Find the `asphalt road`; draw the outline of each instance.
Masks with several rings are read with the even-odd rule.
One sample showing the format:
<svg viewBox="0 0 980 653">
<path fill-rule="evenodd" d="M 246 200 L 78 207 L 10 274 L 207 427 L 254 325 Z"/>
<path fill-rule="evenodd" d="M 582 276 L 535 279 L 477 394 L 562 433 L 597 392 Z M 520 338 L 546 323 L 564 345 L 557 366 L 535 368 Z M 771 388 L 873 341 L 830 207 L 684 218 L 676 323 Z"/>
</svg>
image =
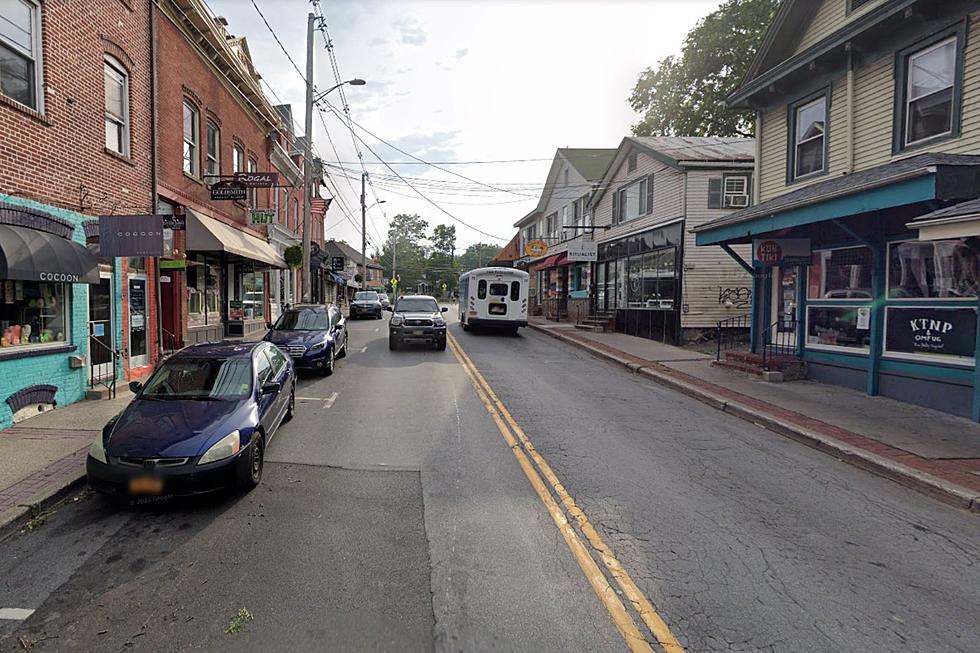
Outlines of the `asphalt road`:
<svg viewBox="0 0 980 653">
<path fill-rule="evenodd" d="M 387 350 L 385 321 L 350 322 L 351 350 L 333 377 L 301 380 L 297 415 L 270 445 L 263 485 L 247 495 L 123 508 L 83 491 L 56 508 L 42 527 L 0 541 L 0 607 L 36 610 L 26 621 L 0 620 L 0 650 L 167 650 L 628 651 L 606 602 L 601 600 L 503 435 L 493 408 L 487 409 L 453 351 Z M 980 520 L 670 391 L 532 331 L 513 337 L 463 332 L 451 329 L 462 348 L 575 501 L 610 551 L 686 651 L 975 651 L 980 649 Z M 629 601 L 624 601 L 631 619 L 656 650 L 663 650 Z M 224 632 L 241 607 L 253 616 L 237 634 Z M 603 578 L 623 597 L 607 570 Z"/>
</svg>

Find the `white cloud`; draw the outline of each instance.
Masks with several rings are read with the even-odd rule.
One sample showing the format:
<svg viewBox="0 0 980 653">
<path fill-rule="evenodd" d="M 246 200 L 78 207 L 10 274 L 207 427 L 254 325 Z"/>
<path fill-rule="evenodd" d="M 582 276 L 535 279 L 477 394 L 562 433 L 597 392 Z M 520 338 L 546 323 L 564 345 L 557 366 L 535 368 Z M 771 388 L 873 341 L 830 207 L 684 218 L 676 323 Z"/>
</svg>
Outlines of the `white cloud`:
<svg viewBox="0 0 980 653">
<path fill-rule="evenodd" d="M 392 22 L 392 26 L 399 32 L 401 42 L 409 45 L 420 46 L 426 43 L 428 35 L 426 31 L 421 27 L 416 19 L 408 17 L 396 20 Z"/>
</svg>

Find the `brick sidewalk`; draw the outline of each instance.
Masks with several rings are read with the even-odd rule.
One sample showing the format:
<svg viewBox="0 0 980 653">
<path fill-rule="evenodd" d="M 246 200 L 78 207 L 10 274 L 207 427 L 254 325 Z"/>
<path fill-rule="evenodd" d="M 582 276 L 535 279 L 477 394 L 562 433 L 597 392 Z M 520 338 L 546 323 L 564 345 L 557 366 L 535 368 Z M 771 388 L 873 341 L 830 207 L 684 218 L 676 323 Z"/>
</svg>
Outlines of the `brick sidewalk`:
<svg viewBox="0 0 980 653">
<path fill-rule="evenodd" d="M 904 484 L 929 493 L 948 502 L 980 512 L 980 458 L 949 460 L 923 457 L 854 432 L 738 392 L 647 359 L 635 356 L 570 330 L 531 324 L 532 328 L 616 362 L 723 410 L 762 424 L 771 430 L 804 442 L 819 449 Z"/>
</svg>

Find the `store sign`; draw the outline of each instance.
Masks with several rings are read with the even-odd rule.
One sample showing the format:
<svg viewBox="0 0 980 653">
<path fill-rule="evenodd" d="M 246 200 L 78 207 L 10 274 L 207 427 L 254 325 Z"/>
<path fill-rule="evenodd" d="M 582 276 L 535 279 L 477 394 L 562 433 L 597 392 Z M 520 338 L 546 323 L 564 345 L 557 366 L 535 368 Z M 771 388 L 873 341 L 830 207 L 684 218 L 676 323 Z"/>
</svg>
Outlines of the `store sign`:
<svg viewBox="0 0 980 653">
<path fill-rule="evenodd" d="M 162 256 L 164 252 L 163 215 L 110 215 L 99 217 L 99 236 L 100 256 L 106 258 L 129 257 Z"/>
<path fill-rule="evenodd" d="M 537 257 L 544 256 L 548 251 L 548 246 L 546 242 L 539 239 L 528 241 L 525 247 L 525 254 L 531 257 Z"/>
<path fill-rule="evenodd" d="M 161 259 L 159 262 L 159 266 L 161 270 L 186 270 L 186 259 L 180 259 L 171 260 L 167 259 Z"/>
<path fill-rule="evenodd" d="M 331 257 L 331 270 L 337 272 L 344 270 L 344 257 Z"/>
<path fill-rule="evenodd" d="M 274 209 L 250 209 L 249 212 L 250 224 L 254 225 L 267 224 L 274 224 L 276 220 L 276 215 Z"/>
<path fill-rule="evenodd" d="M 811 248 L 810 239 L 804 238 L 794 239 L 758 239 L 753 241 L 753 261 L 765 266 L 796 265 L 809 264 L 811 256 Z"/>
<path fill-rule="evenodd" d="M 592 262 L 597 261 L 597 243 L 594 241 L 574 241 L 568 244 L 567 253 L 567 260 L 574 262 L 579 261 Z"/>
<path fill-rule="evenodd" d="M 211 200 L 245 200 L 247 197 L 247 188 L 245 184 L 241 182 L 230 180 L 222 180 L 214 183 L 210 187 L 210 196 Z"/>
<path fill-rule="evenodd" d="M 235 182 L 242 184 L 246 187 L 251 188 L 265 187 L 265 188 L 278 186 L 278 172 L 236 172 L 233 177 Z"/>
<path fill-rule="evenodd" d="M 976 342 L 977 316 L 976 309 L 968 308 L 888 307 L 887 312 L 886 351 L 894 353 L 925 354 L 971 358 L 975 356 Z"/>
<path fill-rule="evenodd" d="M 175 231 L 182 231 L 186 230 L 186 216 L 182 215 L 163 215 L 163 228 Z"/>
</svg>

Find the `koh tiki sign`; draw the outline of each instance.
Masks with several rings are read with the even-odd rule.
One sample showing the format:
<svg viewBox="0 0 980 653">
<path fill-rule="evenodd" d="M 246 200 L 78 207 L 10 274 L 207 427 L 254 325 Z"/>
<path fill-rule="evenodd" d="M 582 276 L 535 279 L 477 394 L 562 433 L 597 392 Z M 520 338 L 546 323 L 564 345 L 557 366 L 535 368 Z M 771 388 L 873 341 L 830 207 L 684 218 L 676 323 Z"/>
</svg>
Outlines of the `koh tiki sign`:
<svg viewBox="0 0 980 653">
<path fill-rule="evenodd" d="M 782 259 L 782 248 L 778 242 L 772 240 L 768 240 L 760 243 L 756 251 L 756 260 L 766 265 L 777 265 Z"/>
<path fill-rule="evenodd" d="M 270 172 L 236 172 L 233 177 L 235 182 L 243 184 L 247 187 L 273 187 L 278 185 L 278 172 L 268 171 Z"/>
</svg>

